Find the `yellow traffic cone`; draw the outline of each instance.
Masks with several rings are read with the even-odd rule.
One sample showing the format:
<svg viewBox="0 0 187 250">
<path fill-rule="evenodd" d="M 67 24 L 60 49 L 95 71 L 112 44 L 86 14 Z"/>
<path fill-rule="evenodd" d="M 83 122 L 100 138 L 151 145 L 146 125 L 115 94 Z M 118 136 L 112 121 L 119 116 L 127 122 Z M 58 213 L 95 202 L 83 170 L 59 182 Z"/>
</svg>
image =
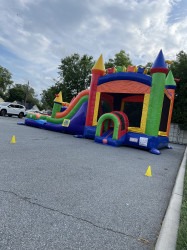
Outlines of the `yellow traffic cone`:
<svg viewBox="0 0 187 250">
<path fill-rule="evenodd" d="M 15 144 L 16 142 L 16 138 L 14 134 L 11 139 L 10 143 Z"/>
<path fill-rule="evenodd" d="M 151 166 L 148 166 L 147 170 L 146 171 L 145 176 L 152 177 L 152 173 Z"/>
</svg>

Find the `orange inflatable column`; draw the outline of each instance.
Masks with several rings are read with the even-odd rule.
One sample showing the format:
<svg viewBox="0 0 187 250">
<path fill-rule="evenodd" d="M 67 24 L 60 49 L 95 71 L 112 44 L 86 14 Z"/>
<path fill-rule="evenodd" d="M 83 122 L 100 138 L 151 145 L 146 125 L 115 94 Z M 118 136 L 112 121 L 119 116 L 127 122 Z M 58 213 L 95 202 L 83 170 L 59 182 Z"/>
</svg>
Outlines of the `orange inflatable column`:
<svg viewBox="0 0 187 250">
<path fill-rule="evenodd" d="M 173 109 L 175 94 L 176 83 L 174 79 L 173 75 L 171 71 L 170 70 L 167 76 L 166 81 L 166 82 L 165 86 L 168 91 L 171 95 L 171 102 L 169 112 L 168 118 L 167 129 L 167 136 L 169 136 L 170 128 L 171 121 Z"/>
</svg>

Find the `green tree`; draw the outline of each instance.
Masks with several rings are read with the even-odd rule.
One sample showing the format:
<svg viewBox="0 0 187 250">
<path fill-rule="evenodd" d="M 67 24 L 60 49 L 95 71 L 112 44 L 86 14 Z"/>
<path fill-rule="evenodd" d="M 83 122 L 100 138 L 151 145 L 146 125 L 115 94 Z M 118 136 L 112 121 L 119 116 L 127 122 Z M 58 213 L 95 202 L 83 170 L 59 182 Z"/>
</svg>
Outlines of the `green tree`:
<svg viewBox="0 0 187 250">
<path fill-rule="evenodd" d="M 82 57 L 78 54 L 76 53 L 63 59 L 61 59 L 61 63 L 58 67 L 60 71 L 58 72 L 60 77 L 59 78 L 59 83 L 61 83 L 63 87 L 63 95 L 64 101 L 68 101 L 68 102 L 81 91 L 85 89 L 90 85 L 91 77 L 91 69 L 94 63 L 93 61 L 93 57 L 92 56 L 84 55 Z"/>
<path fill-rule="evenodd" d="M 115 60 L 111 58 L 107 61 L 109 62 L 105 62 L 105 68 L 108 69 L 106 68 L 111 68 L 117 66 L 123 66 L 118 64 L 119 65 L 115 65 L 114 61 Z"/>
<path fill-rule="evenodd" d="M 28 106 L 30 107 L 36 105 L 38 106 L 39 104 L 39 100 L 36 98 L 34 89 L 29 85 L 29 81 L 28 84 L 16 84 L 8 90 L 7 95 L 7 101 L 14 102 L 12 101 L 17 101 L 23 104 L 27 107 Z"/>
<path fill-rule="evenodd" d="M 148 62 L 148 63 L 145 64 L 147 65 L 138 65 L 138 67 L 142 67 L 146 69 L 146 73 L 147 75 L 151 75 L 150 71 L 153 64 L 152 62 Z"/>
<path fill-rule="evenodd" d="M 151 68 L 153 64 L 152 62 L 148 62 L 145 66 L 145 68 Z"/>
<path fill-rule="evenodd" d="M 183 51 L 181 51 L 177 54 L 176 59 L 170 67 L 175 78 L 180 80 L 177 83 L 175 98 L 173 114 L 172 121 L 177 123 L 180 124 L 181 128 L 186 129 L 187 129 L 187 54 Z"/>
<path fill-rule="evenodd" d="M 109 68 L 117 66 L 123 66 L 127 67 L 128 65 L 132 65 L 132 63 L 128 54 L 125 54 L 127 53 L 123 50 L 120 50 L 120 52 L 116 54 L 115 55 L 114 59 L 109 58 L 111 59 L 107 60 L 109 61 L 105 63 L 105 68 Z"/>
<path fill-rule="evenodd" d="M 52 109 L 54 103 L 55 95 L 59 93 L 61 90 L 62 92 L 63 98 L 64 100 L 64 96 L 66 96 L 65 88 L 63 84 L 59 82 L 56 82 L 54 86 L 52 86 L 46 90 L 43 90 L 41 96 L 41 100 L 43 109 Z"/>
<path fill-rule="evenodd" d="M 5 68 L 1 66 L 0 67 L 0 96 L 4 98 L 6 97 L 5 94 L 9 86 L 11 86 L 13 83 L 12 78 L 12 74 Z"/>
<path fill-rule="evenodd" d="M 7 101 L 14 102 L 12 101 L 17 101 L 23 103 L 24 97 L 25 94 L 21 84 L 16 84 L 16 85 L 9 89 L 7 94 L 8 96 Z"/>
</svg>

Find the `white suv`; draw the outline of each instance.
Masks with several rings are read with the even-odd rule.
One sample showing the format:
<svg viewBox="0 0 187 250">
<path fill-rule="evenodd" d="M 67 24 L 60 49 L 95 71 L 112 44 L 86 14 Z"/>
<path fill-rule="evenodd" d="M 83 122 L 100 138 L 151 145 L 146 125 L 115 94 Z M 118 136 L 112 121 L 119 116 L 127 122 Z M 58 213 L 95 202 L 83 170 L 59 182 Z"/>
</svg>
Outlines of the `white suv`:
<svg viewBox="0 0 187 250">
<path fill-rule="evenodd" d="M 10 117 L 13 115 L 15 115 L 19 117 L 20 118 L 24 117 L 26 113 L 25 114 L 26 109 L 25 106 L 19 104 L 6 102 L 2 102 L 1 104 L 0 102 L 0 115 L 3 116 L 8 115 Z"/>
</svg>

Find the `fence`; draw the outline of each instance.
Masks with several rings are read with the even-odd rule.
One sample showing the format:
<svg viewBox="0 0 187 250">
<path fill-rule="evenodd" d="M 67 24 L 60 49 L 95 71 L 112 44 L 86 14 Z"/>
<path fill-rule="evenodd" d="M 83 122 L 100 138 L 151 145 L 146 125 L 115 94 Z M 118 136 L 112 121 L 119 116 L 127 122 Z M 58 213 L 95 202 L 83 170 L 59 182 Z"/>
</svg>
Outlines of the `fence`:
<svg viewBox="0 0 187 250">
<path fill-rule="evenodd" d="M 180 129 L 178 124 L 171 124 L 169 137 L 169 141 L 173 143 L 183 144 L 187 144 L 187 130 L 182 130 Z"/>
</svg>

